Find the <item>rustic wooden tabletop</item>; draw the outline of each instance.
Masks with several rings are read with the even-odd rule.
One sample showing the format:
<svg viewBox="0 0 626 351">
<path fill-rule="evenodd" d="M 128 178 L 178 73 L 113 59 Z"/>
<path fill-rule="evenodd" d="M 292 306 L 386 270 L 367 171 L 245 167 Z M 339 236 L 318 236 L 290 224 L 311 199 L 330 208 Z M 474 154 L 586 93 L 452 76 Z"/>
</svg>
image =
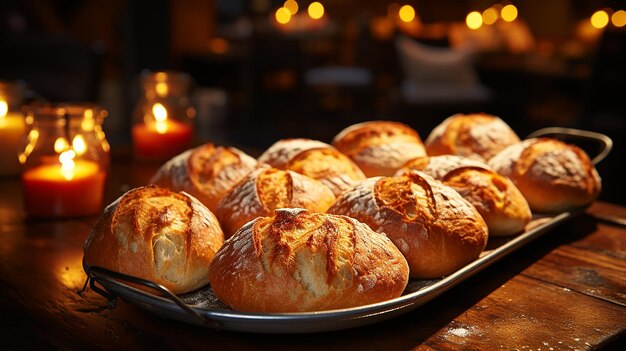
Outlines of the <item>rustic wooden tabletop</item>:
<svg viewBox="0 0 626 351">
<path fill-rule="evenodd" d="M 111 309 L 104 298 L 92 291 L 79 295 L 86 278 L 82 265 L 82 245 L 96 217 L 66 220 L 37 221 L 26 219 L 22 210 L 22 193 L 19 178 L 5 178 L 0 181 L 0 336 L 3 350 L 36 349 L 209 349 L 398 350 L 414 349 L 437 350 L 463 349 L 546 350 L 624 349 L 626 334 L 626 227 L 595 218 L 592 214 L 626 216 L 626 208 L 596 201 L 585 213 L 562 225 L 491 266 L 420 308 L 389 320 L 359 328 L 315 334 L 272 335 L 217 331 L 162 318 L 123 301 Z M 157 167 L 135 164 L 126 159 L 114 160 L 107 185 L 106 202 L 110 202 L 132 187 L 145 184 Z"/>
</svg>

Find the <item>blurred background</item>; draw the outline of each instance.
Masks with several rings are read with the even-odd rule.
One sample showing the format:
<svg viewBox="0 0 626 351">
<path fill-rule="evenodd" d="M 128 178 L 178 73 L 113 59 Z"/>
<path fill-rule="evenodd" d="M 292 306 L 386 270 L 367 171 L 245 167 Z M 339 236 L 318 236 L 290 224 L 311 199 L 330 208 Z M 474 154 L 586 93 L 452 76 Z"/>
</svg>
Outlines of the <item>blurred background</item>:
<svg viewBox="0 0 626 351">
<path fill-rule="evenodd" d="M 209 141 L 237 146 L 257 155 L 279 138 L 306 137 L 329 142 L 336 133 L 348 125 L 365 120 L 386 119 L 408 123 L 425 139 L 435 125 L 454 113 L 487 112 L 501 117 L 523 138 L 534 130 L 552 125 L 587 129 L 609 135 L 616 142 L 612 154 L 598 166 L 605 188 L 601 199 L 625 205 L 626 187 L 622 178 L 626 133 L 626 1 L 560 0 L 489 1 L 467 0 L 412 1 L 336 0 L 307 1 L 239 0 L 91 0 L 28 0 L 20 1 L 0 1 L 0 80 L 24 80 L 32 97 L 57 102 L 91 101 L 104 106 L 109 112 L 104 128 L 113 149 L 130 146 L 131 116 L 141 94 L 139 78 L 143 71 L 171 70 L 185 72 L 193 78 L 189 98 L 196 110 L 195 144 Z"/>
</svg>

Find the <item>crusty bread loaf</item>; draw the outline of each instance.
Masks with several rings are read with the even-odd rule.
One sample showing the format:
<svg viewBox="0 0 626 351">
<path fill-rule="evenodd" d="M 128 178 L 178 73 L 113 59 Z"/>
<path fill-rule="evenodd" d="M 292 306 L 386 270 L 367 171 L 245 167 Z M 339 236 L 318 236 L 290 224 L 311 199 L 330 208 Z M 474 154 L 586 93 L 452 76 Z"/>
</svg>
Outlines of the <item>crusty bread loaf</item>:
<svg viewBox="0 0 626 351">
<path fill-rule="evenodd" d="M 319 141 L 308 139 L 283 139 L 278 141 L 259 157 L 259 162 L 267 164 L 278 169 L 288 169 L 307 176 L 317 180 L 331 189 L 336 197 L 344 191 L 351 188 L 357 183 L 365 179 L 365 175 L 351 159 L 340 152 L 332 146 Z"/>
<path fill-rule="evenodd" d="M 264 152 L 258 157 L 258 162 L 266 164 L 274 168 L 284 170 L 289 162 L 297 155 L 303 151 L 315 148 L 332 148 L 332 146 L 320 141 L 303 138 L 289 138 L 287 139 L 281 139 L 273 144 Z"/>
<path fill-rule="evenodd" d="M 498 174 L 483 163 L 459 156 L 449 155 L 437 156 L 420 158 L 410 161 L 398 171 L 397 175 L 405 174 L 413 170 L 419 170 L 431 176 L 456 190 L 460 195 L 474 206 L 484 219 L 489 229 L 489 236 L 504 236 L 520 233 L 530 221 L 532 216 L 528 203 L 516 186 L 507 178 Z"/>
<path fill-rule="evenodd" d="M 497 172 L 510 178 L 527 200 L 531 209 L 536 212 L 555 213 L 569 210 L 590 204 L 599 194 L 601 189 L 601 180 L 594 166 L 585 152 L 576 146 L 555 139 L 543 138 L 528 139 L 504 149 L 489 161 L 490 166 Z"/>
<path fill-rule="evenodd" d="M 370 121 L 349 126 L 335 136 L 332 143 L 339 151 L 351 158 L 368 177 L 379 176 L 391 176 L 409 160 L 426 155 L 423 143 L 417 132 L 405 124 L 389 121 Z"/>
<path fill-rule="evenodd" d="M 446 185 L 456 190 L 460 195 L 474 206 L 481 215 L 487 224 L 490 236 L 506 236 L 521 233 L 533 217 L 528 203 L 524 197 L 511 180 L 491 170 L 477 167 L 461 167 L 446 174 L 442 181 Z"/>
<path fill-rule="evenodd" d="M 486 162 L 494 155 L 504 148 L 520 141 L 516 133 L 500 118 L 489 114 L 479 113 L 481 114 L 456 114 L 446 119 L 433 130 L 425 141 L 426 151 L 429 156 L 433 156 L 450 154 L 462 156 L 485 162 Z"/>
<path fill-rule="evenodd" d="M 408 268 L 406 260 L 389 239 L 384 235 L 373 232 L 369 227 L 351 218 L 307 211 L 303 209 L 277 209 L 272 217 L 262 217 L 249 222 L 227 241 L 217 254 L 210 267 L 209 276 L 211 287 L 218 298 L 235 310 L 254 312 L 306 312 L 354 307 L 383 301 L 400 296 L 408 283 Z"/>
<path fill-rule="evenodd" d="M 334 201 L 335 197 L 328 187 L 315 180 L 292 171 L 286 171 L 267 167 L 263 167 L 252 172 L 218 203 L 216 214 L 227 238 L 231 236 L 246 223 L 257 217 L 271 215 L 275 209 L 296 207 L 318 212 L 325 212 Z"/>
<path fill-rule="evenodd" d="M 224 242 L 224 237 L 216 218 L 206 207 L 193 197 L 185 193 L 176 193 L 166 189 L 151 185 L 130 190 L 107 207 L 92 229 L 84 245 L 84 261 L 89 266 L 99 266 L 118 272 L 146 279 L 166 287 L 177 294 L 191 291 L 208 284 L 208 267 L 215 254 Z"/>
<path fill-rule="evenodd" d="M 215 211 L 217 202 L 235 185 L 253 170 L 256 166 L 256 160 L 238 149 L 231 147 L 215 146 L 210 143 L 186 151 L 165 163 L 152 178 L 151 183 L 168 188 L 173 191 L 183 191 L 187 192 L 195 197 L 208 207 L 211 211 Z"/>
<path fill-rule="evenodd" d="M 442 155 L 429 157 L 430 156 L 421 157 L 408 161 L 405 165 L 396 172 L 396 175 L 401 175 L 407 173 L 412 170 L 420 171 L 438 180 L 442 180 L 445 175 L 451 171 L 463 167 L 478 167 L 486 169 L 490 169 L 490 167 L 485 163 L 460 156 L 452 155 Z"/>
<path fill-rule="evenodd" d="M 369 225 L 374 230 L 386 234 L 402 252 L 409 264 L 411 278 L 436 278 L 450 274 L 479 257 L 487 242 L 488 230 L 483 219 L 473 206 L 460 196 L 456 191 L 427 175 L 418 171 L 413 171 L 405 175 L 394 177 L 378 177 L 370 178 L 340 196 L 327 213 L 347 215 Z"/>
</svg>

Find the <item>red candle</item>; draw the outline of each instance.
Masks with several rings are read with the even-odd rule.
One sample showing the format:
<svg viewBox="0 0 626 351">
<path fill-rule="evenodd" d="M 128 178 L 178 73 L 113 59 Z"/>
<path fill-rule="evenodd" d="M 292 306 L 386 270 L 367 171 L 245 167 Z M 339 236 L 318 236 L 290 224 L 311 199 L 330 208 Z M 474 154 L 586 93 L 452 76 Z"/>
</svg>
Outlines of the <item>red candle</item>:
<svg viewBox="0 0 626 351">
<path fill-rule="evenodd" d="M 45 164 L 26 170 L 22 175 L 22 179 L 24 191 L 25 208 L 28 215 L 38 217 L 72 217 L 100 213 L 103 196 L 105 180 L 105 172 L 101 170 L 98 164 L 92 161 L 76 160 L 67 168 L 58 164 Z"/>
<path fill-rule="evenodd" d="M 169 119 L 149 124 L 143 123 L 133 126 L 132 133 L 134 144 L 134 154 L 139 158 L 147 160 L 167 160 L 187 149 L 189 147 L 193 133 L 192 128 L 188 125 L 174 120 Z"/>
</svg>

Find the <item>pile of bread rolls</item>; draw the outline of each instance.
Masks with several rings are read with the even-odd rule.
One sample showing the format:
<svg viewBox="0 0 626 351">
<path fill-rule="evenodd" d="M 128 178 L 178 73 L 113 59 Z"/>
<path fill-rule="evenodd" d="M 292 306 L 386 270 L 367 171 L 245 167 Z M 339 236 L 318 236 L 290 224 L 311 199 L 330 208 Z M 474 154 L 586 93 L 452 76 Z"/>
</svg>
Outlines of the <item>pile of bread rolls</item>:
<svg viewBox="0 0 626 351">
<path fill-rule="evenodd" d="M 601 180 L 588 156 L 579 148 L 551 138 L 521 140 L 501 118 L 486 114 L 458 114 L 445 119 L 423 142 L 417 132 L 403 123 L 384 121 L 365 122 L 348 127 L 337 134 L 330 144 L 310 139 L 286 139 L 277 141 L 256 160 L 238 149 L 207 144 L 187 151 L 164 164 L 154 176 L 150 185 L 131 190 L 107 207 L 84 244 L 85 262 L 160 283 L 179 295 L 209 285 L 220 300 L 236 310 L 256 312 L 303 312 L 346 308 L 394 299 L 402 294 L 410 278 L 427 279 L 448 276 L 479 257 L 490 236 L 508 236 L 522 233 L 534 213 L 556 213 L 587 205 L 599 195 Z"/>
</svg>

